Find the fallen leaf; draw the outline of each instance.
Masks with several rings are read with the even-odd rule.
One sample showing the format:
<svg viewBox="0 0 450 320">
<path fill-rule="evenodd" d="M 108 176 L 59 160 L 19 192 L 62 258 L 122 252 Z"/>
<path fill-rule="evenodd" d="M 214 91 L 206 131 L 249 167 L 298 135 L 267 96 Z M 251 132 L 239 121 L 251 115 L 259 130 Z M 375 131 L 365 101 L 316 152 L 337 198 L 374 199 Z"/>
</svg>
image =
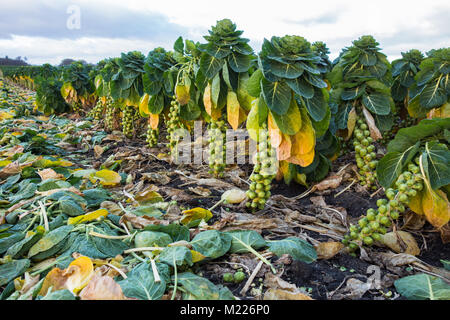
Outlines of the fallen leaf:
<svg viewBox="0 0 450 320">
<path fill-rule="evenodd" d="M 405 253 L 410 254 L 416 256 L 420 254 L 420 250 L 416 241 L 413 236 L 409 233 L 404 231 L 397 231 L 395 232 L 389 232 L 382 236 L 381 242 L 392 250 L 397 253 Z"/>
<path fill-rule="evenodd" d="M 324 191 L 324 190 L 333 189 L 339 187 L 342 181 L 343 177 L 342 175 L 333 175 L 326 178 L 326 179 L 317 184 L 313 186 L 313 190 Z"/>
<path fill-rule="evenodd" d="M 95 274 L 84 289 L 81 291 L 80 296 L 81 300 L 128 300 L 124 295 L 122 290 L 119 284 L 115 282 L 113 278 L 108 276 L 102 276 Z"/>
<path fill-rule="evenodd" d="M 228 190 L 222 194 L 221 199 L 226 201 L 227 203 L 234 204 L 240 203 L 246 199 L 246 192 L 245 192 L 242 190 L 235 188 L 234 189 Z"/>
<path fill-rule="evenodd" d="M 58 268 L 53 268 L 46 276 L 44 280 L 39 294 L 43 296 L 47 294 L 49 288 L 52 287 L 54 291 L 66 289 L 77 295 L 88 283 L 91 278 L 94 274 L 94 270 L 92 261 L 89 257 L 81 256 L 70 263 L 66 269 L 62 270 Z"/>
<path fill-rule="evenodd" d="M 39 175 L 44 182 L 44 180 L 53 179 L 64 179 L 64 176 L 61 174 L 56 173 L 53 169 L 49 168 L 37 172 L 38 176 Z"/>
<path fill-rule="evenodd" d="M 188 190 L 197 195 L 205 197 L 209 197 L 210 196 L 212 192 L 209 189 L 201 187 L 192 187 L 188 188 Z"/>
<path fill-rule="evenodd" d="M 321 242 L 315 246 L 316 251 L 318 256 L 318 259 L 330 259 L 334 257 L 344 246 L 341 242 Z"/>
<path fill-rule="evenodd" d="M 263 300 L 314 300 L 309 296 L 303 293 L 297 292 L 298 293 L 287 291 L 288 290 L 276 289 L 268 289 L 264 294 Z"/>
<path fill-rule="evenodd" d="M 99 159 L 104 152 L 104 148 L 98 145 L 95 145 L 94 148 L 94 155 L 96 159 Z"/>
</svg>

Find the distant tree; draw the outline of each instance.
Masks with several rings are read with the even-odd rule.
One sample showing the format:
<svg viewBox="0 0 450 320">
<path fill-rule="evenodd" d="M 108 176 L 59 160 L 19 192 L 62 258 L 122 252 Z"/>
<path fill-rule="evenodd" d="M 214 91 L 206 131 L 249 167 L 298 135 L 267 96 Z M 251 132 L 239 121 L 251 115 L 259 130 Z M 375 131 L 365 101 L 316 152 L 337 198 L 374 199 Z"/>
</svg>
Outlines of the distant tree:
<svg viewBox="0 0 450 320">
<path fill-rule="evenodd" d="M 18 58 L 17 56 L 15 60 L 21 61 L 22 60 L 20 55 L 19 57 L 18 55 Z"/>
<path fill-rule="evenodd" d="M 60 66 L 64 66 L 69 65 L 72 63 L 76 61 L 76 60 L 68 58 L 64 59 L 63 59 L 60 64 Z"/>
</svg>

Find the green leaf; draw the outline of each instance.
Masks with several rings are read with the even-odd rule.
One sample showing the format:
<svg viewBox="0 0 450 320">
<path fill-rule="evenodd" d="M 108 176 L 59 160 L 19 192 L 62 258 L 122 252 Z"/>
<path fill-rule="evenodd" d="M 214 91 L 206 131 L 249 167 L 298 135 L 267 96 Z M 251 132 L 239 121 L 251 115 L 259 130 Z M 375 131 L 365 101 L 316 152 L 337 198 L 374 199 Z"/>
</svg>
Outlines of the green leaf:
<svg viewBox="0 0 450 320">
<path fill-rule="evenodd" d="M 13 258 L 18 258 L 24 255 L 36 242 L 42 238 L 42 234 L 41 233 L 37 233 L 33 235 L 23 239 L 22 240 L 15 243 L 7 249 L 6 255 L 8 255 L 12 257 Z"/>
<path fill-rule="evenodd" d="M 297 104 L 295 99 L 292 99 L 290 106 L 286 114 L 280 115 L 270 112 L 277 125 L 280 130 L 285 134 L 289 135 L 293 135 L 297 133 L 300 129 L 302 125 L 302 119 L 299 108 Z"/>
<path fill-rule="evenodd" d="M 247 82 L 246 84 L 247 92 L 252 96 L 256 98 L 260 97 L 261 89 L 261 84 L 260 84 L 262 77 L 263 79 L 263 74 L 261 70 L 257 69 L 250 77 Z"/>
<path fill-rule="evenodd" d="M 222 67 L 224 62 L 222 59 L 218 59 L 204 52 L 201 56 L 199 64 L 200 64 L 200 68 L 202 72 L 207 78 L 212 79 L 213 79 L 220 70 Z"/>
<path fill-rule="evenodd" d="M 163 232 L 168 234 L 172 238 L 174 242 L 181 241 L 189 241 L 190 239 L 190 233 L 188 228 L 182 225 L 173 223 L 172 224 L 166 225 L 149 225 L 144 228 L 144 230 L 155 231 Z"/>
<path fill-rule="evenodd" d="M 199 252 L 204 256 L 213 259 L 219 258 L 227 253 L 231 246 L 231 238 L 229 235 L 220 232 L 216 230 L 210 230 L 198 233 L 190 243 L 195 251 Z"/>
<path fill-rule="evenodd" d="M 201 110 L 199 105 L 192 99 L 190 99 L 188 103 L 186 105 L 180 106 L 180 117 L 185 120 L 190 121 L 195 120 L 199 118 L 201 114 Z"/>
<path fill-rule="evenodd" d="M 180 37 L 178 37 L 174 44 L 174 49 L 175 51 L 180 53 L 183 54 L 184 52 L 184 44 L 183 39 L 180 35 Z"/>
<path fill-rule="evenodd" d="M 443 265 L 445 270 L 446 270 L 450 271 L 450 261 L 448 260 L 440 260 L 440 261 Z"/>
<path fill-rule="evenodd" d="M 424 138 L 429 137 L 443 133 L 445 129 L 450 129 L 450 118 L 442 119 L 436 118 L 434 119 L 425 119 L 421 121 L 418 125 L 407 128 L 400 129 L 395 137 L 388 145 L 387 152 L 402 152 L 404 151 Z"/>
<path fill-rule="evenodd" d="M 185 292 L 183 296 L 183 300 L 220 300 L 231 299 L 232 295 L 228 291 L 225 295 L 224 289 L 222 287 L 214 285 L 213 283 L 206 279 L 202 277 L 196 275 L 190 272 L 185 272 L 177 275 L 176 282 L 182 287 Z M 175 282 L 175 276 L 172 276 L 172 282 Z"/>
<path fill-rule="evenodd" d="M 63 226 L 51 231 L 47 234 L 35 244 L 31 247 L 28 253 L 28 258 L 35 260 L 42 260 L 51 256 L 57 253 L 61 248 L 68 237 L 74 226 L 68 225 L 70 226 Z"/>
<path fill-rule="evenodd" d="M 353 100 L 360 97 L 365 91 L 366 86 L 365 85 L 361 85 L 350 89 L 348 89 L 342 92 L 341 97 L 341 99 L 345 101 L 352 100 Z"/>
<path fill-rule="evenodd" d="M 450 184 L 450 152 L 447 146 L 439 143 L 435 141 L 426 143 L 424 152 L 428 155 L 428 173 L 432 189 L 436 190 L 446 185 Z"/>
<path fill-rule="evenodd" d="M 169 265 L 175 268 L 175 264 L 179 267 L 185 265 L 192 266 L 193 264 L 192 259 L 192 255 L 191 251 L 187 248 L 183 246 L 175 246 L 173 247 L 167 247 L 160 253 L 158 257 L 160 261 Z"/>
<path fill-rule="evenodd" d="M 76 298 L 72 293 L 70 290 L 64 289 L 63 290 L 51 291 L 53 292 L 48 291 L 46 295 L 39 300 L 76 300 Z"/>
<path fill-rule="evenodd" d="M 306 107 L 310 115 L 314 121 L 319 121 L 323 120 L 327 113 L 328 109 L 328 105 L 326 100 L 321 89 L 315 88 L 314 89 L 315 92 L 314 95 L 311 99 L 307 99 L 306 102 Z"/>
<path fill-rule="evenodd" d="M 428 110 L 433 108 L 442 106 L 447 100 L 447 96 L 445 92 L 442 88 L 439 87 L 439 82 L 437 81 L 433 83 L 426 85 L 419 97 L 420 105 Z"/>
<path fill-rule="evenodd" d="M 362 102 L 367 109 L 373 113 L 380 115 L 387 115 L 391 112 L 389 96 L 387 96 L 383 94 L 377 93 L 374 93 L 369 95 L 365 94 L 363 96 Z"/>
<path fill-rule="evenodd" d="M 268 242 L 269 250 L 279 257 L 280 257 L 284 254 L 288 254 L 295 260 L 302 261 L 308 263 L 314 262 L 317 258 L 317 254 L 313 246 L 307 242 L 303 240 L 296 237 L 289 237 L 282 240 L 270 241 Z"/>
<path fill-rule="evenodd" d="M 118 282 L 125 296 L 131 298 L 136 298 L 142 300 L 160 300 L 165 292 L 168 279 L 163 275 L 168 273 L 167 266 L 157 264 L 157 269 L 161 276 L 161 281 L 156 283 L 153 273 L 151 269 L 151 265 L 146 262 L 143 262 L 136 266 L 127 274 L 127 278 Z"/>
<path fill-rule="evenodd" d="M 10 262 L 0 265 L 0 286 L 4 286 L 5 285 L 16 278 L 22 275 L 30 265 L 30 260 L 26 259 L 23 259 L 19 260 L 14 260 Z"/>
<path fill-rule="evenodd" d="M 299 77 L 303 74 L 304 70 L 301 65 L 300 63 L 293 63 L 287 64 L 278 62 L 274 60 L 270 60 L 270 69 L 273 74 L 281 78 L 291 79 L 295 79 Z"/>
<path fill-rule="evenodd" d="M 306 79 L 309 83 L 315 87 L 320 89 L 323 88 L 327 88 L 328 86 L 328 84 L 322 79 L 318 76 L 309 73 L 306 78 Z"/>
<path fill-rule="evenodd" d="M 291 90 L 289 86 L 284 82 L 276 81 L 278 82 L 271 82 L 263 78 L 261 82 L 261 87 L 263 96 L 266 103 L 270 110 L 280 115 L 284 115 L 288 111 L 290 104 L 292 96 Z"/>
<path fill-rule="evenodd" d="M 0 254 L 1 254 L 5 253 L 8 249 L 16 243 L 24 239 L 25 238 L 25 234 L 21 233 L 15 233 L 6 237 L 0 238 Z"/>
<path fill-rule="evenodd" d="M 59 208 L 62 212 L 63 213 L 68 215 L 72 217 L 78 216 L 84 214 L 84 211 L 81 206 L 70 197 L 63 197 L 58 201 L 59 205 Z"/>
<path fill-rule="evenodd" d="M 214 77 L 211 84 L 211 100 L 216 107 L 218 104 L 220 93 L 221 88 L 221 84 L 220 73 L 217 73 Z"/>
<path fill-rule="evenodd" d="M 228 63 L 232 70 L 238 73 L 245 72 L 249 70 L 251 61 L 251 56 L 241 54 L 237 52 L 232 52 L 228 57 Z"/>
<path fill-rule="evenodd" d="M 360 63 L 364 66 L 373 66 L 377 63 L 377 59 L 376 55 L 370 53 L 363 51 L 365 52 L 361 52 L 359 59 Z"/>
<path fill-rule="evenodd" d="M 395 281 L 394 284 L 397 291 L 403 296 L 410 300 L 450 300 L 450 285 L 446 283 L 440 278 L 430 276 L 426 274 L 418 274 L 416 275 L 408 276 Z"/>
<path fill-rule="evenodd" d="M 250 251 L 241 243 L 245 243 L 248 246 L 252 247 L 253 249 L 257 250 L 263 247 L 267 246 L 267 243 L 259 233 L 253 230 L 234 230 L 236 231 L 231 231 L 224 233 L 230 236 L 232 240 L 231 243 L 230 253 L 246 253 Z"/>
<path fill-rule="evenodd" d="M 293 79 L 288 79 L 286 82 L 293 91 L 299 95 L 307 99 L 313 98 L 314 94 L 314 87 L 309 83 L 302 77 L 301 78 Z"/>
</svg>

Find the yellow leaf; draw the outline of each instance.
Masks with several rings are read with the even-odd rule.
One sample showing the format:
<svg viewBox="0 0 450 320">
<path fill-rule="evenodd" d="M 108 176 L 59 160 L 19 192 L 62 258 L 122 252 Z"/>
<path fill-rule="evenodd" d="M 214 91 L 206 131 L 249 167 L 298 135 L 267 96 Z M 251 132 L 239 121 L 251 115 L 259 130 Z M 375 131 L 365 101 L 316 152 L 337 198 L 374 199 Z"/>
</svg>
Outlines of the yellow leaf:
<svg viewBox="0 0 450 320">
<path fill-rule="evenodd" d="M 227 119 L 229 123 L 234 130 L 237 130 L 239 125 L 240 106 L 237 97 L 236 93 L 231 90 L 229 90 L 227 96 Z"/>
<path fill-rule="evenodd" d="M 292 149 L 291 154 L 294 156 L 306 154 L 310 153 L 314 149 L 315 145 L 315 132 L 312 126 L 311 120 L 310 120 L 308 114 L 307 116 L 306 110 L 302 108 L 301 112 L 302 118 L 302 126 L 298 132 L 291 138 L 292 142 Z"/>
<path fill-rule="evenodd" d="M 429 223 L 435 227 L 440 228 L 447 224 L 450 220 L 450 203 L 449 203 L 445 193 L 439 190 L 435 191 L 428 187 L 427 188 L 422 199 L 422 205 L 424 213 Z"/>
<path fill-rule="evenodd" d="M 150 127 L 154 130 L 158 129 L 159 121 L 159 114 L 152 114 L 152 112 L 149 116 L 149 121 Z"/>
<path fill-rule="evenodd" d="M 84 215 L 83 215 L 71 218 L 68 219 L 68 225 L 73 225 L 91 221 L 95 220 L 101 217 L 105 217 L 108 215 L 108 211 L 105 209 L 100 209 Z"/>
<path fill-rule="evenodd" d="M 192 254 L 192 262 L 194 263 L 204 260 L 206 257 L 199 252 L 194 250 L 190 250 Z"/>
<path fill-rule="evenodd" d="M 271 143 L 274 148 L 278 148 L 280 145 L 283 139 L 283 135 L 280 129 L 276 126 L 275 122 L 272 117 L 270 113 L 269 112 L 268 119 L 268 128 L 269 134 L 271 141 Z"/>
<path fill-rule="evenodd" d="M 183 211 L 183 216 L 180 221 L 183 225 L 186 225 L 192 222 L 199 220 L 199 221 L 204 220 L 205 222 L 212 218 L 213 215 L 212 215 L 211 211 L 208 210 L 203 208 L 198 207 L 192 209 Z"/>
<path fill-rule="evenodd" d="M 424 192 L 425 191 L 418 191 L 416 195 L 416 196 L 410 198 L 408 205 L 411 210 L 417 214 L 421 215 L 425 215 L 424 214 L 422 203 L 422 200 Z"/>
<path fill-rule="evenodd" d="M 3 167 L 11 163 L 13 161 L 9 160 L 1 160 L 0 163 L 0 167 Z"/>
<path fill-rule="evenodd" d="M 98 180 L 99 180 L 101 185 L 106 186 L 114 186 L 120 183 L 121 181 L 121 177 L 118 173 L 111 170 L 105 169 L 96 172 L 92 174 L 89 178 L 92 183 L 94 183 Z"/>
<path fill-rule="evenodd" d="M 219 119 L 221 115 L 221 111 L 215 106 L 211 98 L 212 92 L 210 84 L 208 83 L 207 87 L 205 89 L 203 97 L 204 107 L 205 105 L 205 111 L 210 115 L 213 120 L 217 120 Z"/>
<path fill-rule="evenodd" d="M 356 116 L 357 116 L 355 108 L 353 107 L 349 113 L 348 115 L 347 126 L 347 135 L 346 140 L 347 140 L 351 137 L 355 127 L 356 121 Z"/>
<path fill-rule="evenodd" d="M 182 106 L 187 104 L 190 100 L 190 95 L 189 90 L 190 92 L 190 87 L 185 85 L 177 85 L 175 89 L 175 92 L 177 100 Z"/>
<path fill-rule="evenodd" d="M 282 135 L 282 140 L 280 144 L 276 150 L 277 152 L 277 159 L 280 161 L 289 159 L 291 156 L 292 143 L 291 140 L 290 136 L 283 134 Z"/>
<path fill-rule="evenodd" d="M 301 166 L 303 167 L 307 167 L 308 166 L 313 162 L 315 155 L 315 149 L 312 149 L 309 153 L 303 154 L 298 154 L 290 157 L 287 161 Z"/>
<path fill-rule="evenodd" d="M 316 251 L 317 251 L 318 259 L 330 259 L 334 257 L 344 246 L 341 242 L 330 241 L 328 242 L 322 242 L 318 243 L 315 247 Z"/>
<path fill-rule="evenodd" d="M 139 105 L 139 111 L 142 117 L 143 115 L 144 117 L 150 114 L 148 107 L 148 104 L 150 96 L 146 93 L 145 93 L 140 100 Z"/>
<path fill-rule="evenodd" d="M 94 273 L 94 269 L 93 264 L 90 258 L 83 256 L 81 256 L 70 263 L 66 269 L 62 270 L 58 268 L 53 268 L 46 276 L 44 280 L 39 294 L 43 296 L 46 295 L 49 288 L 53 286 L 53 291 L 66 289 L 77 295 L 82 289 L 87 285 Z"/>
</svg>

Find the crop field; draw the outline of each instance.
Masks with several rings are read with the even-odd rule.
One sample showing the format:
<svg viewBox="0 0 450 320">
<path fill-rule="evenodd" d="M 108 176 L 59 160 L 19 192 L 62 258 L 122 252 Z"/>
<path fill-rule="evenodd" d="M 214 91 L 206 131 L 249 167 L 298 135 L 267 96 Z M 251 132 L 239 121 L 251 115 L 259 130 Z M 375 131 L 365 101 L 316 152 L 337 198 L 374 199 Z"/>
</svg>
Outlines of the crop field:
<svg viewBox="0 0 450 320">
<path fill-rule="evenodd" d="M 427 300 L 450 300 L 450 71 L 450 47 L 423 52 L 406 47 L 400 58 L 390 62 L 375 38 L 366 34 L 354 40 L 332 61 L 326 44 L 291 35 L 264 39 L 261 48 L 252 48 L 243 31 L 227 18 L 213 25 L 200 43 L 178 37 L 170 51 L 157 46 L 146 54 L 134 50 L 93 64 L 78 61 L 59 67 L 51 65 L 0 67 L 0 300 Z"/>
</svg>

